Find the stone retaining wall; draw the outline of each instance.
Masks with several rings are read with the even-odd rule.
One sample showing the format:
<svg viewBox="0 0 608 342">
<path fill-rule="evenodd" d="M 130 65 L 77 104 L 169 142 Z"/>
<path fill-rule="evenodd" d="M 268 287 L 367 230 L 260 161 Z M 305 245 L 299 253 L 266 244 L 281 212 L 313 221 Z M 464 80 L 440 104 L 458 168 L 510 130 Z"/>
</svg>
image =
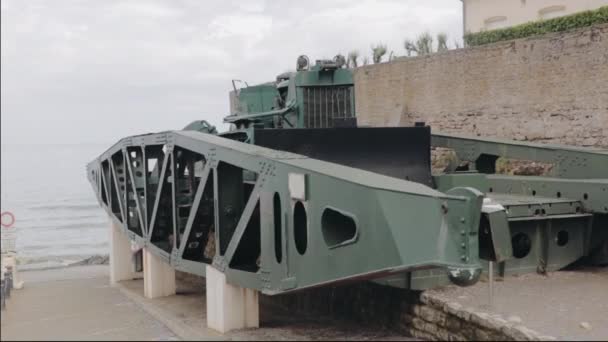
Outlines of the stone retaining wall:
<svg viewBox="0 0 608 342">
<path fill-rule="evenodd" d="M 608 24 L 583 29 L 498 43 L 479 47 L 454 50 L 423 57 L 399 58 L 395 61 L 357 68 L 354 72 L 356 108 L 360 124 L 374 126 L 406 126 L 420 120 L 428 123 L 437 131 L 521 140 L 569 144 L 579 146 L 593 146 L 608 147 Z"/>
<path fill-rule="evenodd" d="M 306 290 L 291 294 L 272 296 L 260 296 L 260 304 L 271 307 L 280 307 L 289 312 L 296 312 L 302 315 L 326 317 L 332 319 L 346 319 L 380 329 L 389 329 L 409 336 L 427 340 L 435 340 L 524 341 L 548 341 L 557 340 L 553 337 L 544 335 L 522 325 L 521 319 L 515 317 L 505 318 L 499 315 L 479 312 L 471 308 L 466 308 L 458 303 L 447 300 L 442 295 L 442 289 L 421 291 L 404 290 L 380 285 L 369 282 Z M 198 286 L 205 286 L 205 278 L 182 272 L 176 271 L 177 280 L 189 282 Z"/>
<path fill-rule="evenodd" d="M 269 297 L 263 296 L 262 300 L 269 303 L 281 305 L 289 311 L 348 319 L 382 328 L 396 330 L 406 335 L 426 340 L 469 340 L 498 341 L 555 340 L 555 338 L 541 334 L 523 326 L 517 318 L 506 319 L 498 315 L 492 315 L 462 307 L 459 303 L 445 301 L 434 290 L 420 291 L 403 290 L 367 282 L 357 284 L 315 289 L 292 294 Z"/>
</svg>

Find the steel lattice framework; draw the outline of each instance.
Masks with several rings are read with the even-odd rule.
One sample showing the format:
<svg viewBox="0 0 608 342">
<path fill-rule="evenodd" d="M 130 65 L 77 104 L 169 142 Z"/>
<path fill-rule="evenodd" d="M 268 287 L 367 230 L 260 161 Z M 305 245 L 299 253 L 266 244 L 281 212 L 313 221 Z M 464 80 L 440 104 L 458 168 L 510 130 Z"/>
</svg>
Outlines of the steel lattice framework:
<svg viewBox="0 0 608 342">
<path fill-rule="evenodd" d="M 369 280 L 396 287 L 422 289 L 452 282 L 464 286 L 475 282 L 489 261 L 497 262 L 501 275 L 558 270 L 586 256 L 608 263 L 608 151 L 603 150 L 431 133 L 428 126 L 381 128 L 357 128 L 352 73 L 336 61 L 320 61 L 311 69 L 306 58 L 298 59 L 298 72 L 279 75 L 275 82 L 233 90 L 233 113 L 225 119 L 233 128 L 221 135 L 205 121 L 195 121 L 183 130 L 135 136 L 122 139 L 87 166 L 87 173 L 102 206 L 133 241 L 159 256 L 179 270 L 204 276 L 206 264 L 223 271 L 230 282 L 268 294 L 275 294 L 350 281 Z M 551 173 L 544 176 L 517 176 L 496 174 L 496 162 L 500 157 L 551 163 Z M 430 149 L 437 147 L 452 149 L 458 159 L 447 166 L 442 174 L 431 174 Z"/>
</svg>

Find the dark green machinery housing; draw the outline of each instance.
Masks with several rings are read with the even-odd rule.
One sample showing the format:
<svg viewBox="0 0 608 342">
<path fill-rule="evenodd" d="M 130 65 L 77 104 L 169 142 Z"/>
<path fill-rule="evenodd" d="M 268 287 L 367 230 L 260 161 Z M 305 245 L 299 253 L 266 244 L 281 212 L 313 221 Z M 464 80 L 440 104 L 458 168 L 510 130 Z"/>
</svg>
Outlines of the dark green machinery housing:
<svg viewBox="0 0 608 342">
<path fill-rule="evenodd" d="M 232 128 L 221 134 L 205 121 L 194 121 L 183 130 L 125 137 L 88 165 L 87 174 L 103 207 L 134 241 L 159 255 L 177 269 L 203 276 L 208 263 L 225 273 L 229 281 L 270 295 L 345 282 L 368 280 L 401 288 L 422 289 L 450 283 L 467 286 L 476 282 L 489 261 L 496 262 L 501 275 L 558 270 L 584 257 L 606 264 L 608 256 L 608 151 L 432 133 L 428 126 L 374 128 L 357 126 L 353 78 L 342 57 L 319 61 L 311 67 L 307 57 L 299 57 L 296 72 L 279 75 L 274 82 L 237 88 L 231 93 L 231 114 L 224 119 Z M 551 173 L 543 176 L 510 176 L 496 173 L 496 162 L 499 157 L 543 162 L 552 165 Z M 431 173 L 431 150 L 437 146 L 453 150 L 458 159 L 439 174 Z"/>
</svg>

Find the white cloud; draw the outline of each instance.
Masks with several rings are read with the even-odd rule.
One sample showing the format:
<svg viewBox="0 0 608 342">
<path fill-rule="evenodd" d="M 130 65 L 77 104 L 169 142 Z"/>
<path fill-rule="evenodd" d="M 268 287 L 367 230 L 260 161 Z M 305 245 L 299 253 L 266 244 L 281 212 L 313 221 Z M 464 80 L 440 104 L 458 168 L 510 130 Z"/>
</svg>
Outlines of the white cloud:
<svg viewBox="0 0 608 342">
<path fill-rule="evenodd" d="M 161 0 L 2 0 L 1 102 L 2 142 L 36 140 L 71 142 L 77 139 L 108 141 L 124 135 L 182 127 L 194 119 L 206 119 L 219 126 L 228 109 L 228 94 L 231 78 L 244 79 L 251 84 L 272 79 L 279 73 L 294 68 L 297 55 L 308 54 L 312 59 L 327 58 L 356 49 L 365 55 L 370 54 L 370 44 L 384 41 L 397 54 L 403 54 L 402 41 L 426 30 L 433 32 L 446 31 L 453 39 L 461 35 L 461 2 L 454 0 L 417 1 L 413 0 L 311 0 L 304 2 L 260 0 L 237 1 Z"/>
<path fill-rule="evenodd" d="M 238 1 L 236 2 L 240 10 L 246 12 L 253 12 L 258 13 L 263 12 L 266 7 L 266 1 L 262 0 L 256 1 L 258 0 L 249 0 L 247 1 Z"/>
<path fill-rule="evenodd" d="M 212 20 L 208 27 L 210 31 L 209 38 L 219 40 L 236 36 L 246 39 L 251 39 L 258 40 L 269 34 L 272 26 L 272 17 L 263 15 L 240 13 L 242 14 L 236 14 L 222 15 L 217 17 Z"/>
<path fill-rule="evenodd" d="M 130 16 L 139 19 L 146 18 L 158 19 L 179 17 L 183 12 L 183 10 L 173 6 L 168 2 L 156 2 L 144 0 L 125 0 L 112 4 L 110 9 L 112 13 L 118 16 Z"/>
</svg>

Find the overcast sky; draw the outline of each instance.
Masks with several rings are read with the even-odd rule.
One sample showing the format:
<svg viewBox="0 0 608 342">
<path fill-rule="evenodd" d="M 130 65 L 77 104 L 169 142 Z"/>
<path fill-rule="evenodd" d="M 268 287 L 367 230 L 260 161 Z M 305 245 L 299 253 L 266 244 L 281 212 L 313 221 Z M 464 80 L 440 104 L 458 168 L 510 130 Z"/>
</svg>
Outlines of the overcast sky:
<svg viewBox="0 0 608 342">
<path fill-rule="evenodd" d="M 404 55 L 403 41 L 424 31 L 448 33 L 451 43 L 462 36 L 461 0 L 311 0 L 307 1 L 253 0 L 230 1 L 170 0 L 113 1 L 109 0 L 1 0 L 1 124 L 2 144 L 37 142 L 63 143 L 113 142 L 123 136 L 170 129 L 179 129 L 195 119 L 205 119 L 225 130 L 220 121 L 228 112 L 228 92 L 233 78 L 246 80 L 251 84 L 272 80 L 277 74 L 294 68 L 297 55 L 306 54 L 313 60 L 332 57 L 337 53 L 345 54 L 355 49 L 369 56 L 371 43 L 382 42 L 397 55 Z"/>
</svg>

